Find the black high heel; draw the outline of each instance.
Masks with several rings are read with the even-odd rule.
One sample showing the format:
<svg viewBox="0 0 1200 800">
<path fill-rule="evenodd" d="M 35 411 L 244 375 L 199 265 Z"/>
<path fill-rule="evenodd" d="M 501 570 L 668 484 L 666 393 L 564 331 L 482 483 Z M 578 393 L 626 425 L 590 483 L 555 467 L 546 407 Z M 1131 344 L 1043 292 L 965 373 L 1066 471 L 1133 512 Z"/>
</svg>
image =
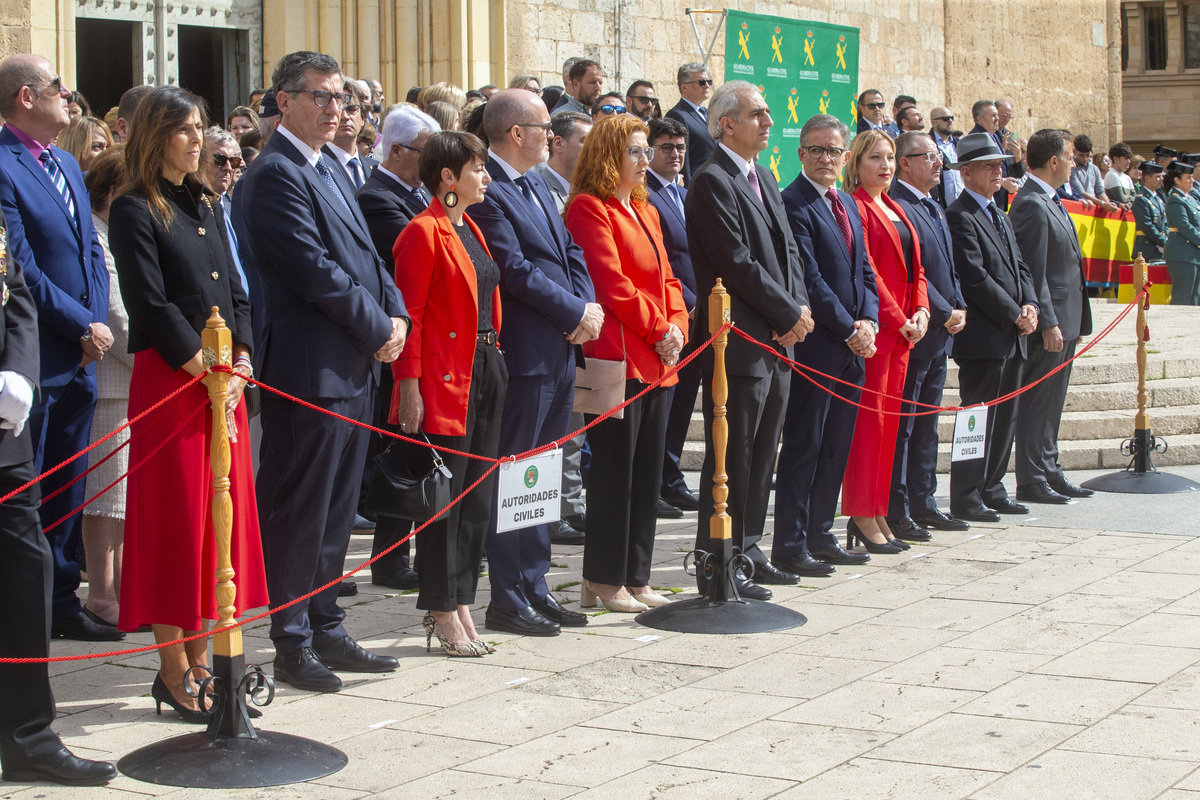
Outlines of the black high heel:
<svg viewBox="0 0 1200 800">
<path fill-rule="evenodd" d="M 878 544 L 867 538 L 852 517 L 847 521 L 847 549 L 853 549 L 855 540 L 862 543 L 868 553 L 877 554 L 897 554 L 904 551 L 890 541 L 883 544 Z"/>
<path fill-rule="evenodd" d="M 152 685 L 151 695 L 156 702 L 156 714 L 161 716 L 161 707 L 164 703 L 179 714 L 185 722 L 196 724 L 208 724 L 211 718 L 211 712 L 207 712 L 188 708 L 177 701 L 163 681 L 160 673 L 155 679 Z"/>
</svg>

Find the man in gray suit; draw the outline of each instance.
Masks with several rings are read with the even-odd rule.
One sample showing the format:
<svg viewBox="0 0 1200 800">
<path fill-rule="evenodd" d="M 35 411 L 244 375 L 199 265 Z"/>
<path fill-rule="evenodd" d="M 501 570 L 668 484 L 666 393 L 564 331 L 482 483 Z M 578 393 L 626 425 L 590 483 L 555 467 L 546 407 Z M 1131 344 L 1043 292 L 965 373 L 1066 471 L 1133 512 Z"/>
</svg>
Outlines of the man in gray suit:
<svg viewBox="0 0 1200 800">
<path fill-rule="evenodd" d="M 1070 132 L 1063 130 L 1043 129 L 1030 138 L 1027 153 L 1029 179 L 1015 196 L 1010 215 L 1020 253 L 1030 269 L 1040 311 L 1036 331 L 1029 337 L 1024 382 L 1027 386 L 1048 375 L 1053 369 L 1073 357 L 1079 337 L 1092 332 L 1091 312 L 1083 277 L 1081 251 L 1076 231 L 1057 194 L 1057 189 L 1070 179 L 1073 150 Z M 1094 493 L 1068 482 L 1058 461 L 1057 439 L 1071 371 L 1070 365 L 1028 389 L 1018 404 L 1016 451 L 1017 498 L 1025 502 L 1065 504 L 1073 497 L 1085 497 Z"/>
</svg>

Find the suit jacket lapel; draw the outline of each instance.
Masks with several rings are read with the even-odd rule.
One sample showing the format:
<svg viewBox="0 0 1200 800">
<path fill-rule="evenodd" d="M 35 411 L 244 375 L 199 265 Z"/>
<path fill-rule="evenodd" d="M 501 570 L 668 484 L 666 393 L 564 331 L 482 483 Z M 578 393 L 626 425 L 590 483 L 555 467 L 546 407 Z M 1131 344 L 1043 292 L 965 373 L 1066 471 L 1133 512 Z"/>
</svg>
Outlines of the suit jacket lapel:
<svg viewBox="0 0 1200 800">
<path fill-rule="evenodd" d="M 19 162 L 43 188 L 60 210 L 69 223 L 77 239 L 80 238 L 79 224 L 72 216 L 63 197 L 51 181 L 46 171 L 23 144 L 18 141 L 9 146 Z M 68 187 L 77 198 L 83 195 L 76 191 L 70 180 L 66 180 Z M 77 210 L 82 211 L 79 200 L 75 199 Z M 63 170 L 64 180 L 67 172 Z"/>
<path fill-rule="evenodd" d="M 666 201 L 665 205 L 669 208 L 674 218 L 679 222 L 681 226 L 685 226 L 686 222 L 681 212 L 679 205 L 675 202 L 667 188 L 653 173 L 647 173 L 647 179 L 650 190 L 663 197 Z M 682 195 L 679 200 L 682 202 Z"/>
<path fill-rule="evenodd" d="M 1048 206 L 1047 211 L 1052 217 L 1056 219 L 1061 228 L 1063 236 L 1071 243 L 1072 250 L 1076 255 L 1082 257 L 1077 232 L 1069 216 L 1064 211 L 1060 205 L 1042 191 L 1039 191 L 1040 199 L 1043 204 Z"/>
<path fill-rule="evenodd" d="M 749 204 L 759 212 L 768 225 L 773 226 L 773 221 L 766 208 L 765 202 L 760 200 L 754 193 L 747 178 L 724 150 L 718 146 L 715 151 L 720 162 L 726 170 L 733 178 L 733 182 L 737 190 Z M 752 170 L 755 165 L 751 164 Z"/>
<path fill-rule="evenodd" d="M 997 252 L 1001 253 L 1004 259 L 1012 267 L 1016 267 L 1011 262 L 1012 256 L 999 234 L 988 210 L 980 206 L 972 196 L 972 212 L 978 219 L 994 246 Z"/>
<path fill-rule="evenodd" d="M 425 206 L 418 207 L 418 203 L 409 191 L 400 183 L 381 171 L 375 170 L 369 180 L 376 180 L 395 195 L 413 217 L 425 210 Z"/>
</svg>

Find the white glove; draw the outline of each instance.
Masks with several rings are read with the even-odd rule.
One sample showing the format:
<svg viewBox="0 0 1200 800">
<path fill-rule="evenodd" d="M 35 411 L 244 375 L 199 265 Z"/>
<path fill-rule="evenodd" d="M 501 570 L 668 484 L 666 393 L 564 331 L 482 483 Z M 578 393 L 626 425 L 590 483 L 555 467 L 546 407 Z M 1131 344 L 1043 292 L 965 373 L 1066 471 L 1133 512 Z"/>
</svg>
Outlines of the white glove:
<svg viewBox="0 0 1200 800">
<path fill-rule="evenodd" d="M 5 370 L 0 372 L 0 429 L 14 429 L 14 436 L 20 435 L 28 419 L 33 400 L 33 387 L 29 380 L 19 373 Z"/>
</svg>

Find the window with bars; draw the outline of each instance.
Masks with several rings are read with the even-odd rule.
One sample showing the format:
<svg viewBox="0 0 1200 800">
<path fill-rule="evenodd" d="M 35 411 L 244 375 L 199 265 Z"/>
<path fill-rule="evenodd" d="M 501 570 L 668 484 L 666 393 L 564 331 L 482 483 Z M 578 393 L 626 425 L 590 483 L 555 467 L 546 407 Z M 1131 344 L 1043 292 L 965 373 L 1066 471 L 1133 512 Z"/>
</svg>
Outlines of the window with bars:
<svg viewBox="0 0 1200 800">
<path fill-rule="evenodd" d="M 1144 21 L 1144 62 L 1146 70 L 1165 70 L 1167 62 L 1167 29 L 1165 11 L 1163 5 L 1147 5 L 1142 7 L 1142 14 Z"/>
</svg>

